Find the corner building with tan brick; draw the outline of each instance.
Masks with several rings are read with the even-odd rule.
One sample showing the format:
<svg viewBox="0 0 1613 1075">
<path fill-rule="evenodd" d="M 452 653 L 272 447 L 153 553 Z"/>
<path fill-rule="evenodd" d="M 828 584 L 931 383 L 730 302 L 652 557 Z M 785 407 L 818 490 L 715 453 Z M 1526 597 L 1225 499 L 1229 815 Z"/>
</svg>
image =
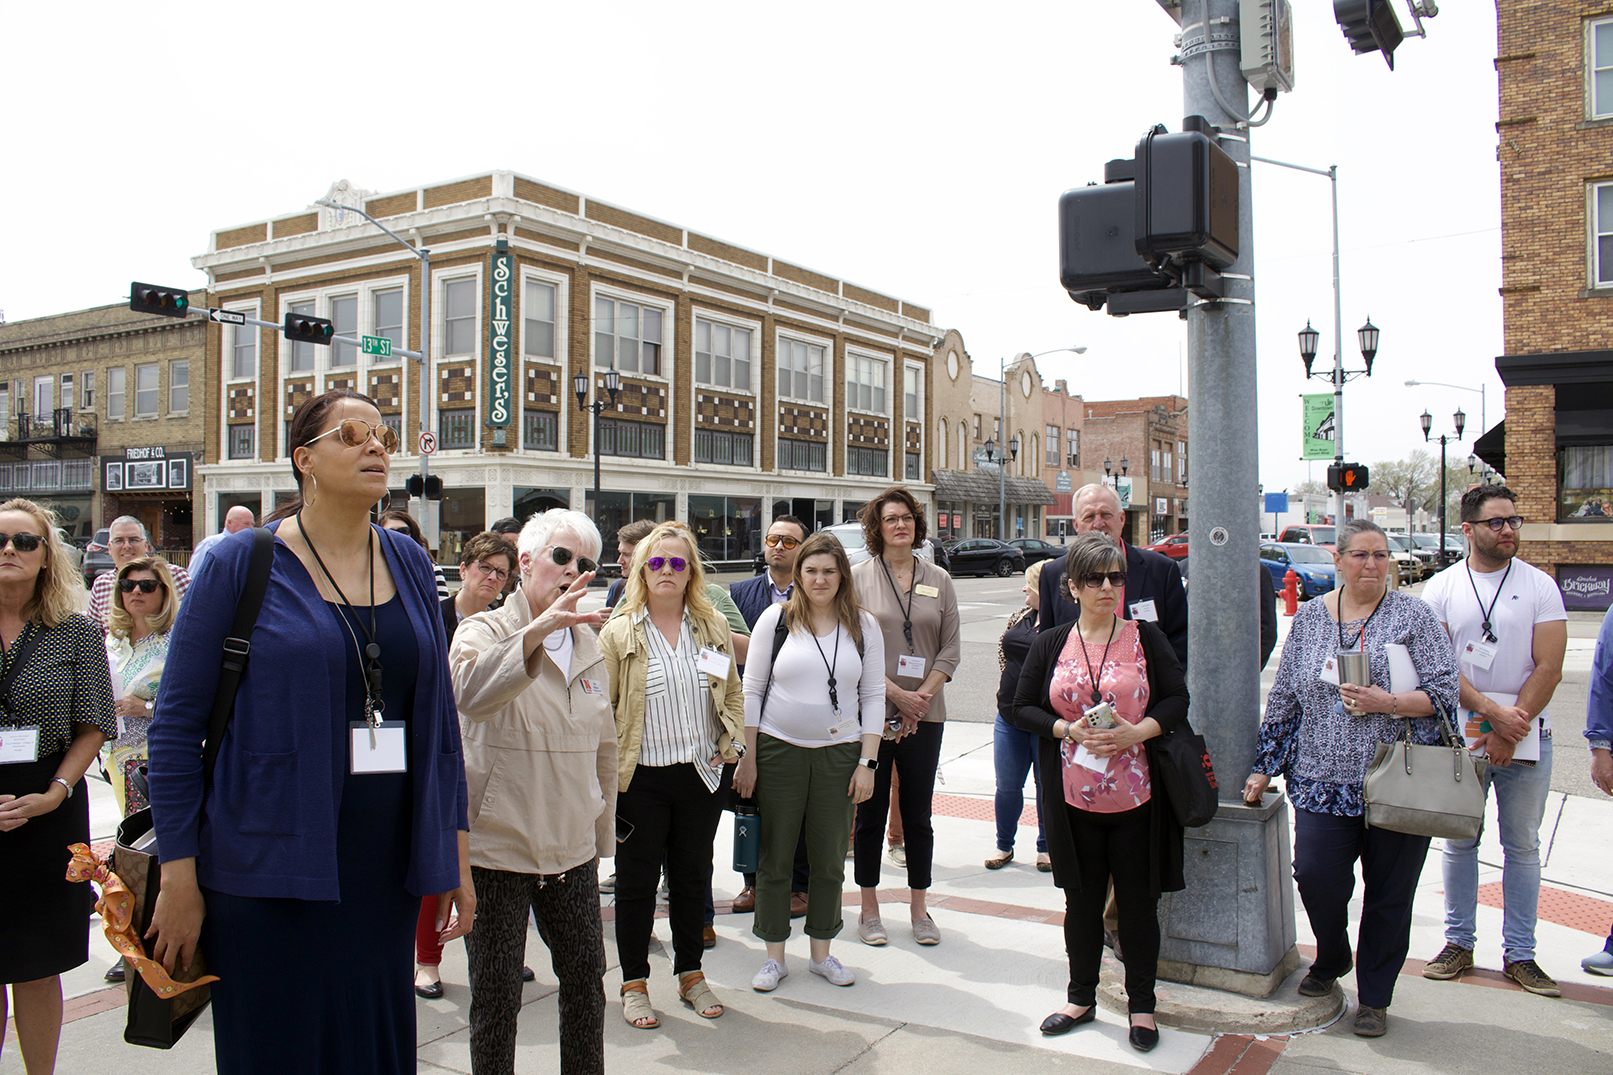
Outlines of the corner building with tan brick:
<svg viewBox="0 0 1613 1075">
<path fill-rule="evenodd" d="M 394 463 L 394 503 L 403 504 L 422 427 L 437 437 L 429 472 L 443 479 L 438 562 L 456 564 L 462 541 L 497 519 L 563 505 L 599 519 L 610 559 L 615 528 L 632 519 L 681 520 L 694 528 L 708 562 L 748 567 L 773 516 L 792 512 L 817 527 L 851 518 L 876 491 L 901 480 L 927 505 L 933 500 L 926 419 L 931 365 L 944 334 L 930 326 L 930 310 L 794 264 L 504 170 L 382 195 L 337 182 L 321 200 L 361 209 L 430 254 L 430 279 L 422 286 L 420 260 L 353 211 L 323 206 L 212 233 L 208 251 L 193 260 L 210 278 L 211 304 L 280 323 L 292 311 L 332 318 L 339 335 L 387 337 L 395 350 L 419 349 L 421 288 L 430 288 L 429 360 L 423 395 L 421 363 L 352 347 L 289 343 L 275 330 L 229 327 L 208 333 L 210 463 L 199 470 L 208 533 L 234 503 L 267 511 L 294 491 L 285 438 L 291 413 L 309 395 L 347 386 L 373 397 L 404 443 Z M 596 441 L 592 414 L 580 411 L 573 383 L 581 377 L 586 403 L 605 400 Z M 610 369 L 620 375 L 621 389 L 612 401 L 604 385 Z M 595 451 L 601 464 L 601 503 L 593 505 Z"/>
</svg>

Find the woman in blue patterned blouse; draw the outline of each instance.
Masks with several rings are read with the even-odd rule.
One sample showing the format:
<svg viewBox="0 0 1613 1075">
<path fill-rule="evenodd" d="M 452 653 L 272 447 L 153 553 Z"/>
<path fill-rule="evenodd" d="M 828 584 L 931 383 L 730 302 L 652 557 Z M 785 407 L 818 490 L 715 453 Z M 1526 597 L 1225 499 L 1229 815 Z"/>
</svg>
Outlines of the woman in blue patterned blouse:
<svg viewBox="0 0 1613 1075">
<path fill-rule="evenodd" d="M 1335 555 L 1341 587 L 1307 604 L 1293 621 L 1262 724 L 1255 767 L 1246 784 L 1245 799 L 1257 803 L 1273 776 L 1282 775 L 1296 811 L 1295 880 L 1316 938 L 1317 956 L 1298 990 L 1305 996 L 1323 996 L 1332 990 L 1335 980 L 1355 968 L 1360 1003 L 1354 1028 L 1361 1037 L 1384 1034 L 1394 983 L 1408 951 L 1413 894 L 1431 840 L 1364 825 L 1363 781 L 1378 744 L 1392 741 L 1409 725 L 1414 742 L 1437 743 L 1440 723 L 1434 702 L 1454 713 L 1459 681 L 1449 639 L 1431 608 L 1421 600 L 1386 588 L 1393 567 L 1384 530 L 1360 518 L 1339 528 Z M 1361 685 L 1320 678 L 1339 651 L 1357 649 L 1367 652 L 1372 682 Z M 1347 927 L 1356 859 L 1361 860 L 1365 884 L 1357 960 L 1352 963 Z M 1405 646 L 1420 682 L 1417 688 L 1392 691 L 1386 645 Z"/>
</svg>

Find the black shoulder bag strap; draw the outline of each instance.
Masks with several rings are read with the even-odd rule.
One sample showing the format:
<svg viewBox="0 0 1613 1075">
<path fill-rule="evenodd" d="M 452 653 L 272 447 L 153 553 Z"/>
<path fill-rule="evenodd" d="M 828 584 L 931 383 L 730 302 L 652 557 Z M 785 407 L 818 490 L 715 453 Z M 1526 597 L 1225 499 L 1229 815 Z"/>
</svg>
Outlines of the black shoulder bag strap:
<svg viewBox="0 0 1613 1075">
<path fill-rule="evenodd" d="M 785 613 L 781 610 L 776 626 L 772 646 L 768 681 L 765 687 L 759 712 L 759 718 L 765 711 L 765 707 L 773 679 L 773 667 L 784 645 L 788 635 Z M 856 641 L 855 645 L 859 658 L 864 657 L 863 647 L 860 641 Z"/>
<path fill-rule="evenodd" d="M 234 708 L 235 698 L 250 650 L 250 639 L 264 599 L 273 558 L 273 534 L 266 527 L 253 528 L 253 543 L 248 575 L 238 603 L 230 635 L 224 640 L 221 671 L 202 756 L 204 787 L 210 787 L 216 758 Z"/>
<path fill-rule="evenodd" d="M 0 706 L 3 706 L 6 719 L 11 719 L 12 708 L 10 694 L 11 688 L 21 669 L 32 654 L 44 629 L 42 625 L 36 625 L 36 629 L 30 632 L 25 630 L 26 638 L 21 638 L 11 649 L 11 660 L 0 680 Z"/>
</svg>

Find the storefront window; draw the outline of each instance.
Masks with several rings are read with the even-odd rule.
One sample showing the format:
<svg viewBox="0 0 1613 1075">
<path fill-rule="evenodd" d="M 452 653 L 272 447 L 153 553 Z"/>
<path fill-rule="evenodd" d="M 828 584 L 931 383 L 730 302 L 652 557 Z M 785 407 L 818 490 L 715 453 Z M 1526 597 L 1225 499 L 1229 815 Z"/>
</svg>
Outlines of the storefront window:
<svg viewBox="0 0 1613 1075">
<path fill-rule="evenodd" d="M 616 552 L 616 531 L 628 522 L 647 519 L 658 523 L 675 520 L 676 494 L 636 493 L 601 491 L 599 509 L 594 508 L 592 491 L 589 490 L 586 512 L 595 520 L 603 541 L 601 561 L 608 565 L 614 564 Z"/>
<path fill-rule="evenodd" d="M 570 490 L 560 488 L 513 487 L 514 505 L 513 517 L 524 524 L 532 515 L 556 508 L 570 508 Z"/>
<path fill-rule="evenodd" d="M 485 500 L 485 488 L 448 488 L 440 502 L 439 544 L 435 561 L 444 565 L 457 564 L 465 541 L 486 529 Z"/>
<path fill-rule="evenodd" d="M 758 498 L 739 498 L 690 495 L 689 500 L 689 525 L 698 537 L 701 557 L 707 562 L 722 561 L 752 561 L 759 552 L 761 540 L 767 528 L 762 516 L 762 501 Z"/>
<path fill-rule="evenodd" d="M 1613 445 L 1573 446 L 1559 448 L 1559 495 L 1558 518 L 1564 520 L 1597 519 L 1613 519 Z"/>
</svg>

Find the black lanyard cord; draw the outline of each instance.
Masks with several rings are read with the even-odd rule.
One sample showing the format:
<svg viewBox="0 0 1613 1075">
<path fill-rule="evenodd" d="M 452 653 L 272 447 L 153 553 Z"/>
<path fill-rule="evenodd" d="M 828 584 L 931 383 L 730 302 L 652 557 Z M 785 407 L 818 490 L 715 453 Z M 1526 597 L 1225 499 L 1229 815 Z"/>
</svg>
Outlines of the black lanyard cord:
<svg viewBox="0 0 1613 1075">
<path fill-rule="evenodd" d="M 1098 668 L 1098 674 L 1094 675 L 1086 645 L 1086 641 L 1080 632 L 1079 623 L 1075 628 L 1093 688 L 1091 696 L 1094 705 L 1101 704 L 1102 698 L 1099 681 L 1102 671 L 1106 664 L 1108 653 L 1120 618 L 1116 615 L 1112 620 L 1110 632 Z"/>
<path fill-rule="evenodd" d="M 1373 609 L 1365 619 L 1354 643 L 1347 646 L 1344 637 L 1344 613 L 1343 606 L 1344 592 L 1341 588 L 1339 592 L 1339 607 L 1337 624 L 1338 646 L 1340 650 L 1356 649 L 1362 646 L 1366 629 L 1382 604 L 1387 594 L 1387 590 L 1381 594 Z"/>
<path fill-rule="evenodd" d="M 1492 616 L 1510 572 L 1512 562 L 1509 558 L 1508 564 L 1488 609 L 1485 609 L 1482 599 L 1478 592 L 1471 568 L 1470 563 L 1465 565 L 1471 586 L 1483 617 L 1482 628 L 1486 641 L 1493 645 L 1499 641 L 1492 628 Z"/>
<path fill-rule="evenodd" d="M 811 624 L 807 624 L 809 634 L 813 639 L 815 646 L 824 662 L 828 673 L 827 683 L 831 706 L 835 713 L 837 720 L 840 714 L 835 673 L 838 663 L 838 652 L 841 634 L 841 626 L 837 621 L 835 629 L 835 641 L 833 661 L 825 654 Z"/>
<path fill-rule="evenodd" d="M 369 577 L 370 621 L 367 629 L 361 619 L 357 620 L 361 629 L 365 631 L 367 643 L 360 658 L 368 656 L 366 671 L 366 720 L 373 724 L 373 716 L 384 711 L 382 668 L 380 663 L 381 649 L 376 639 L 377 634 L 374 587 L 374 535 L 367 535 L 367 565 Z M 299 531 L 321 570 L 348 610 L 352 611 L 356 620 L 357 612 L 332 575 L 303 526 L 300 509 L 296 517 Z M 356 652 L 358 648 L 356 636 L 353 636 Z M 337 616 L 345 622 L 345 617 Z"/>
<path fill-rule="evenodd" d="M 917 573 L 917 559 L 915 555 L 907 598 L 907 604 L 903 607 L 901 595 L 896 586 L 887 562 L 881 555 L 879 559 L 890 587 L 904 618 L 903 628 L 910 654 L 915 654 L 915 650 L 912 629 L 911 613 Z"/>
</svg>

